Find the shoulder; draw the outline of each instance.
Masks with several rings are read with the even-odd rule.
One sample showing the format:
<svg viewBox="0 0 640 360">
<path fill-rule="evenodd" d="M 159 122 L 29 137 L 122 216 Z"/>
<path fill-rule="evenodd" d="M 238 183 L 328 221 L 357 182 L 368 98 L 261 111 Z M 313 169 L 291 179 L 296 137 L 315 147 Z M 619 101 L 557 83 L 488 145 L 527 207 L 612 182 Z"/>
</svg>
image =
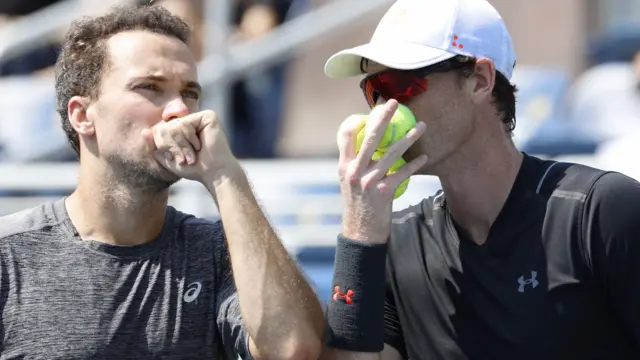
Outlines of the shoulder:
<svg viewBox="0 0 640 360">
<path fill-rule="evenodd" d="M 582 244 L 589 264 L 596 272 L 610 273 L 616 275 L 625 274 L 621 277 L 633 276 L 634 267 L 640 257 L 640 222 L 637 217 L 640 212 L 640 183 L 634 179 L 622 174 L 610 171 L 598 179 L 593 186 L 586 200 L 580 224 Z"/>
<path fill-rule="evenodd" d="M 442 230 L 445 224 L 444 197 L 442 190 L 438 190 L 435 194 L 421 200 L 417 203 L 401 210 L 393 212 L 391 235 L 388 245 L 388 258 L 395 258 L 401 262 L 405 260 L 409 257 L 418 255 L 420 249 L 425 241 L 434 242 L 438 242 L 437 238 L 443 233 Z"/>
<path fill-rule="evenodd" d="M 552 194 L 556 197 L 561 197 L 584 202 L 590 207 L 601 205 L 613 206 L 622 202 L 627 203 L 636 202 L 640 193 L 640 183 L 636 180 L 628 176 L 618 172 L 609 171 L 576 163 L 554 163 L 557 167 L 564 169 L 556 174 L 556 180 L 552 182 L 553 190 Z"/>
<path fill-rule="evenodd" d="M 594 183 L 591 190 L 590 199 L 592 202 L 605 203 L 627 203 L 636 207 L 640 207 L 640 182 L 626 175 L 615 172 L 607 172 L 598 178 Z"/>
<path fill-rule="evenodd" d="M 436 193 L 422 200 L 418 203 L 407 207 L 401 210 L 394 211 L 392 217 L 393 229 L 404 226 L 411 226 L 412 223 L 426 221 L 432 221 L 434 213 L 439 213 L 442 209 L 444 202 L 444 194 L 442 190 L 438 190 Z"/>
<path fill-rule="evenodd" d="M 0 216 L 0 242 L 10 238 L 14 238 L 21 235 L 34 232 L 40 232 L 45 230 L 49 230 L 54 226 L 60 223 L 54 214 L 53 210 L 53 203 L 45 203 L 38 206 L 7 215 Z"/>
<path fill-rule="evenodd" d="M 565 212 L 576 205 L 580 206 L 591 201 L 592 195 L 594 190 L 599 187 L 603 180 L 608 178 L 615 173 L 598 168 L 577 163 L 567 162 L 559 162 L 547 161 L 548 165 L 536 190 L 536 193 L 544 197 L 545 201 L 549 199 L 550 209 Z"/>
<path fill-rule="evenodd" d="M 640 183 L 636 180 L 623 174 L 615 172 L 607 172 L 596 180 L 590 190 L 586 199 L 586 210 L 588 218 L 598 220 L 602 225 L 608 224 L 619 229 L 623 229 L 628 227 L 639 228 L 635 223 L 640 224 L 637 220 L 638 213 L 640 213 Z"/>
<path fill-rule="evenodd" d="M 586 247 L 602 242 L 609 243 L 623 239 L 626 241 L 640 234 L 640 223 L 637 219 L 637 215 L 640 211 L 640 182 L 624 174 L 578 164 L 565 164 L 565 169 L 559 175 L 559 180 L 552 184 L 554 188 L 552 194 L 553 200 L 551 204 L 555 214 L 575 214 L 576 225 L 580 230 L 582 240 L 587 242 Z"/>
</svg>

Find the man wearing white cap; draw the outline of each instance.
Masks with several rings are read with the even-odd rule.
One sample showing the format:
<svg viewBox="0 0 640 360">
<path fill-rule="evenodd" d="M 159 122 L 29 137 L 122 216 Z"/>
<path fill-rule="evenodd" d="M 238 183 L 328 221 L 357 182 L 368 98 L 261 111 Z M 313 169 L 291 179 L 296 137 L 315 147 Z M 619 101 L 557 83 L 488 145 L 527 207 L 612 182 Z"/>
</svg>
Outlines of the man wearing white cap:
<svg viewBox="0 0 640 360">
<path fill-rule="evenodd" d="M 383 17 L 369 44 L 339 52 L 327 61 L 325 73 L 332 78 L 366 75 L 360 84 L 369 105 L 375 108 L 367 122 L 365 140 L 356 154 L 356 134 L 362 125 L 355 116 L 344 121 L 338 135 L 340 180 L 344 204 L 343 231 L 338 237 L 332 296 L 326 311 L 327 327 L 324 359 L 340 360 L 451 359 L 640 359 L 640 223 L 640 183 L 624 175 L 575 164 L 546 161 L 519 152 L 510 135 L 515 126 L 515 86 L 509 83 L 516 60 L 511 38 L 498 12 L 485 0 L 398 0 Z M 439 176 L 443 190 L 400 212 L 392 212 L 394 189 L 412 174 Z M 399 102 L 409 107 L 417 117 L 417 125 L 375 162 L 370 160 Z M 401 155 L 409 163 L 392 175 L 385 174 Z"/>
</svg>

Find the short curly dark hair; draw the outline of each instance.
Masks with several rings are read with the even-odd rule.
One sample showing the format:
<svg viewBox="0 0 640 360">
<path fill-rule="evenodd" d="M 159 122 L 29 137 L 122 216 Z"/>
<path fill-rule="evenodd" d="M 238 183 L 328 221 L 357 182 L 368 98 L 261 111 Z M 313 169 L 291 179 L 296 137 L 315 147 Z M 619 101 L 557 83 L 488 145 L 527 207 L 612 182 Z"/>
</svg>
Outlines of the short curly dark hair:
<svg viewBox="0 0 640 360">
<path fill-rule="evenodd" d="M 55 68 L 56 108 L 62 119 L 62 127 L 72 147 L 79 156 L 80 152 L 78 135 L 70 124 L 67 111 L 69 100 L 74 96 L 86 96 L 95 100 L 99 95 L 100 84 L 104 71 L 108 64 L 108 56 L 106 42 L 111 36 L 122 32 L 136 30 L 143 30 L 176 38 L 188 45 L 191 28 L 180 18 L 172 14 L 162 6 L 138 5 L 117 7 L 105 15 L 91 18 L 83 18 L 73 22 L 65 37 Z"/>
</svg>

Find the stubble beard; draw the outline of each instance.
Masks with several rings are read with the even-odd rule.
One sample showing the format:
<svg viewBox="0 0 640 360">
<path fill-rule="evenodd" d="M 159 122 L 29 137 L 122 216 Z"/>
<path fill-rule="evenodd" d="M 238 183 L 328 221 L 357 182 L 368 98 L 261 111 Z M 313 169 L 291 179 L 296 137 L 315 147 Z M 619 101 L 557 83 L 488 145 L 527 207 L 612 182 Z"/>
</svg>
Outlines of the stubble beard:
<svg viewBox="0 0 640 360">
<path fill-rule="evenodd" d="M 181 179 L 179 177 L 171 173 L 153 160 L 149 161 L 128 159 L 118 155 L 111 155 L 107 160 L 113 170 L 115 181 L 129 188 L 151 194 L 161 193 Z"/>
</svg>

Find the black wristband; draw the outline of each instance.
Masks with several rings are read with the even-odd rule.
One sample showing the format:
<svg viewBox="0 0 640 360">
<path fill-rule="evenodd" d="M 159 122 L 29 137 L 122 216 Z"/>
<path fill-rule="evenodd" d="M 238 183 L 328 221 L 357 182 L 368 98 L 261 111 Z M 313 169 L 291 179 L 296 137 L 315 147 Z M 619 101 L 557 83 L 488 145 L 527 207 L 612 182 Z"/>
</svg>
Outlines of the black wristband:
<svg viewBox="0 0 640 360">
<path fill-rule="evenodd" d="M 339 349 L 357 352 L 381 352 L 384 347 L 384 314 L 385 292 L 385 272 L 387 248 L 387 244 L 370 244 L 348 239 L 339 234 L 337 243 L 336 256 L 334 271 L 332 295 L 327 307 L 326 320 L 326 343 L 331 347 Z"/>
</svg>

